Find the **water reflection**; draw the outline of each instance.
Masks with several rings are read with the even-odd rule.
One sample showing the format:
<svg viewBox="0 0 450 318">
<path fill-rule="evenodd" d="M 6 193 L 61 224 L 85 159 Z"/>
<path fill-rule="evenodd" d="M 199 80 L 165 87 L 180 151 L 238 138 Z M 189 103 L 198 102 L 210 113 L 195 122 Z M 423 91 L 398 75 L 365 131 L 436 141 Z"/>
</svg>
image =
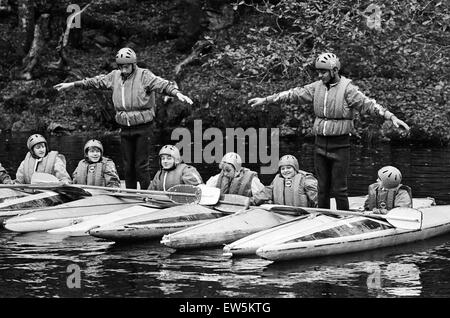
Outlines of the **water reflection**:
<svg viewBox="0 0 450 318">
<path fill-rule="evenodd" d="M 0 297 L 187 297 L 287 297 L 450 297 L 450 234 L 412 244 L 340 256 L 281 263 L 273 263 L 256 257 L 250 257 L 231 259 L 223 257 L 221 248 L 193 251 L 175 251 L 159 244 L 158 240 L 137 244 L 117 244 L 90 237 L 68 237 L 40 233 L 18 234 L 0 230 Z M 382 145 L 372 148 L 352 145 L 351 174 L 349 178 L 350 191 L 351 195 L 364 195 L 380 166 L 390 164 L 398 166 L 403 171 L 404 183 L 412 187 L 416 197 L 434 196 L 439 203 L 450 203 L 450 188 L 447 183 L 450 178 L 450 149 L 443 148 L 392 147 L 388 145 Z M 0 161 L 10 171 L 14 171 L 26 153 L 25 142 L 29 135 L 0 135 Z M 68 170 L 72 171 L 80 158 L 80 153 L 86 138 L 69 136 L 51 137 L 50 142 L 68 158 Z M 291 153 L 298 157 L 304 170 L 314 171 L 312 156 L 314 145 L 291 139 L 280 142 L 280 154 Z M 118 165 L 119 173 L 122 177 L 119 141 L 117 137 L 104 137 L 105 151 Z M 81 268 L 81 289 L 71 289 L 67 287 L 68 267 L 75 263 Z M 217 172 L 217 164 L 196 165 L 204 179 Z M 167 141 L 150 145 L 152 155 L 149 161 L 154 172 L 157 167 L 156 156 L 161 144 Z M 261 175 L 261 180 L 267 184 L 271 182 L 273 175 Z M 257 165 L 251 163 L 250 168 L 259 170 Z"/>
</svg>

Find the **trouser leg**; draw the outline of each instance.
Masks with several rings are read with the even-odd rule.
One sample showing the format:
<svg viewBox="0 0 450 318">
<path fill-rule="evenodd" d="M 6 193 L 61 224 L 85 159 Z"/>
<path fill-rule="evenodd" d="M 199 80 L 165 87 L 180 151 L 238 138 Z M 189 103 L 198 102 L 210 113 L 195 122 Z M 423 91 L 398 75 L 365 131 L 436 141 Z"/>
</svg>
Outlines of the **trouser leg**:
<svg viewBox="0 0 450 318">
<path fill-rule="evenodd" d="M 349 210 L 348 191 L 347 178 L 349 169 L 350 151 L 350 147 L 345 147 L 334 150 L 333 163 L 331 172 L 332 174 L 331 178 L 332 182 L 331 186 L 336 202 L 336 206 L 338 210 Z"/>
<path fill-rule="evenodd" d="M 139 182 L 142 190 L 143 189 L 147 190 L 150 184 L 150 179 L 149 152 L 151 137 L 151 124 L 142 125 L 139 130 L 136 137 L 136 152 L 135 159 L 136 177 Z"/>
<path fill-rule="evenodd" d="M 314 160 L 316 176 L 318 180 L 318 208 L 330 208 L 330 201 L 331 179 L 331 171 L 330 162 L 326 156 L 317 151 L 317 148 L 314 154 Z"/>
<path fill-rule="evenodd" d="M 126 188 L 135 189 L 137 188 L 137 183 L 135 165 L 136 141 L 136 137 L 132 132 L 131 127 L 123 127 L 121 133 L 121 144 L 122 156 L 124 168 L 125 180 Z"/>
</svg>

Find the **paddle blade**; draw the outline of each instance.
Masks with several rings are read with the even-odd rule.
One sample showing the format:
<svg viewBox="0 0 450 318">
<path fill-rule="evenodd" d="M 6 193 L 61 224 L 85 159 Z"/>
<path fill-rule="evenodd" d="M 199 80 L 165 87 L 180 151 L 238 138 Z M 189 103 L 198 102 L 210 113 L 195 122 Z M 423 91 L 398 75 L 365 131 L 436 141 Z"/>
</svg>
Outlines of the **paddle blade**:
<svg viewBox="0 0 450 318">
<path fill-rule="evenodd" d="M 172 200 L 178 203 L 185 204 L 193 203 L 197 204 L 201 201 L 202 193 L 201 189 L 196 186 L 183 184 L 179 184 L 181 185 L 176 185 L 168 189 L 167 193 L 168 192 L 173 193 L 178 192 L 181 194 L 169 194 L 168 197 Z M 192 194 L 190 195 L 182 195 L 184 194 Z"/>
<path fill-rule="evenodd" d="M 199 188 L 201 193 L 201 198 L 199 202 L 200 205 L 214 205 L 219 201 L 220 195 L 220 190 L 219 188 L 207 186 L 203 184 L 197 186 L 198 190 Z"/>
<path fill-rule="evenodd" d="M 395 227 L 405 229 L 413 230 L 417 230 L 421 229 L 422 225 L 423 215 L 421 211 L 412 208 L 402 207 L 398 207 L 391 210 L 387 214 L 383 216 L 389 223 Z"/>
<path fill-rule="evenodd" d="M 56 183 L 60 182 L 56 177 L 50 174 L 46 173 L 38 172 L 34 172 L 31 179 L 31 184 L 50 183 Z"/>
</svg>

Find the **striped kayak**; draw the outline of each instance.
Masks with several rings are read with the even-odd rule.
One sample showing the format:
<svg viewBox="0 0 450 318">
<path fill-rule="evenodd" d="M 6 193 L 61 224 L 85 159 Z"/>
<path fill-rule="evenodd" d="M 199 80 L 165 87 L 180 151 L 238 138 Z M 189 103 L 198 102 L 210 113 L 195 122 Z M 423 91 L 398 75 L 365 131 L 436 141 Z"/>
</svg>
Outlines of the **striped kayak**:
<svg viewBox="0 0 450 318">
<path fill-rule="evenodd" d="M 331 222 L 332 223 L 340 220 L 339 218 L 320 214 L 312 214 L 307 217 L 302 216 L 294 219 L 281 225 L 264 230 L 245 237 L 225 246 L 223 250 L 225 256 L 232 257 L 230 256 L 255 254 L 258 248 L 268 244 L 277 240 L 282 240 L 289 237 L 294 233 L 295 234 L 304 229 L 314 229 L 315 227 L 319 227 Z M 413 198 L 413 206 L 419 207 L 417 208 L 434 206 L 434 200 L 430 198 Z"/>
<path fill-rule="evenodd" d="M 134 217 L 98 227 L 89 231 L 89 234 L 96 237 L 114 241 L 125 241 L 148 240 L 159 238 L 166 234 L 172 233 L 191 226 L 224 216 L 225 214 L 219 211 L 214 210 L 201 205 L 191 204 L 186 205 L 177 206 Z"/>
<path fill-rule="evenodd" d="M 411 230 L 396 228 L 383 221 L 365 217 L 351 217 L 345 218 L 308 229 L 299 227 L 297 232 L 274 241 L 257 249 L 256 254 L 262 258 L 274 261 L 280 261 L 334 255 L 370 250 L 384 247 L 395 246 L 425 239 L 450 232 L 450 205 L 442 205 L 415 209 L 422 213 L 422 225 L 420 229 Z"/>
<path fill-rule="evenodd" d="M 89 231 L 97 227 L 107 224 L 115 222 L 125 221 L 130 218 L 145 214 L 157 212 L 160 208 L 150 205 L 146 206 L 145 204 L 139 205 L 134 204 L 133 206 L 110 213 L 93 217 L 79 223 L 57 229 L 49 230 L 48 233 L 56 234 L 60 234 L 68 236 L 82 236 L 89 235 Z"/>
<path fill-rule="evenodd" d="M 274 210 L 270 211 L 256 207 L 252 209 L 218 219 L 209 221 L 174 233 L 163 236 L 161 243 L 169 247 L 177 249 L 189 249 L 209 247 L 215 247 L 230 243 L 257 232 L 262 231 L 292 220 L 298 216 Z M 351 208 L 357 208 L 364 203 L 365 197 L 350 197 L 349 201 Z M 427 199 L 414 199 L 422 204 L 431 205 L 435 200 L 426 198 Z M 336 206 L 332 201 L 331 206 Z"/>
<path fill-rule="evenodd" d="M 32 210 L 24 215 L 13 217 L 5 221 L 4 225 L 6 229 L 17 232 L 47 231 L 48 230 L 69 226 L 97 216 L 120 210 L 143 202 L 142 199 L 112 196 L 103 194 L 84 198 L 66 203 L 53 207 L 46 207 Z"/>
<path fill-rule="evenodd" d="M 39 193 L 31 194 L 6 201 L 0 204 L 0 221 L 2 225 L 5 220 L 18 215 L 28 213 L 32 211 L 37 208 L 52 206 L 56 206 L 63 203 L 71 201 L 70 199 L 65 196 L 52 191 L 44 191 Z"/>
<path fill-rule="evenodd" d="M 2 203 L 9 200 L 25 196 L 29 195 L 29 193 L 23 191 L 15 190 L 16 189 L 1 188 L 0 191 L 0 203 Z"/>
</svg>

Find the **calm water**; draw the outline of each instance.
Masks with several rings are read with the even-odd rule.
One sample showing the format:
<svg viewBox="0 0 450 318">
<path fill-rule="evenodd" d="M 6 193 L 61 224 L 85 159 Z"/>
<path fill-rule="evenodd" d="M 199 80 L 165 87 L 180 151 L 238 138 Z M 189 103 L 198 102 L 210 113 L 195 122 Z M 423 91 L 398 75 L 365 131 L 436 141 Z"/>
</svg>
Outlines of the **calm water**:
<svg viewBox="0 0 450 318">
<path fill-rule="evenodd" d="M 221 249 L 180 252 L 161 246 L 158 242 L 120 245 L 89 237 L 71 238 L 40 233 L 18 234 L 2 229 L 0 233 L 0 297 L 187 297 L 238 297 L 242 298 L 269 297 L 281 298 L 322 297 L 450 297 L 450 234 L 414 244 L 343 256 L 307 260 L 277 264 L 254 257 L 233 259 L 223 258 Z M 450 149 L 380 145 L 373 148 L 352 146 L 351 174 L 349 181 L 351 195 L 365 195 L 367 187 L 375 179 L 377 168 L 387 164 L 395 165 L 403 172 L 405 184 L 411 185 L 415 197 L 433 196 L 439 204 L 450 204 Z M 0 161 L 13 175 L 26 153 L 25 143 L 28 135 L 0 135 Z M 81 156 L 82 149 L 86 137 L 49 137 L 50 145 L 64 154 L 68 162 L 68 172 L 72 172 Z M 283 140 L 281 144 L 280 154 L 290 153 L 297 156 L 304 170 L 313 171 L 312 153 L 313 145 L 292 140 Z M 115 161 L 122 176 L 118 137 L 99 138 L 104 142 L 105 154 Z M 74 264 L 80 267 L 81 288 L 68 288 L 67 283 L 73 273 L 68 267 Z M 196 165 L 205 180 L 217 172 L 217 164 L 202 165 Z M 156 171 L 156 155 L 163 142 L 152 145 L 151 167 Z M 268 184 L 274 176 L 260 175 L 262 182 Z M 251 168 L 259 170 L 256 165 L 247 165 Z"/>
</svg>

